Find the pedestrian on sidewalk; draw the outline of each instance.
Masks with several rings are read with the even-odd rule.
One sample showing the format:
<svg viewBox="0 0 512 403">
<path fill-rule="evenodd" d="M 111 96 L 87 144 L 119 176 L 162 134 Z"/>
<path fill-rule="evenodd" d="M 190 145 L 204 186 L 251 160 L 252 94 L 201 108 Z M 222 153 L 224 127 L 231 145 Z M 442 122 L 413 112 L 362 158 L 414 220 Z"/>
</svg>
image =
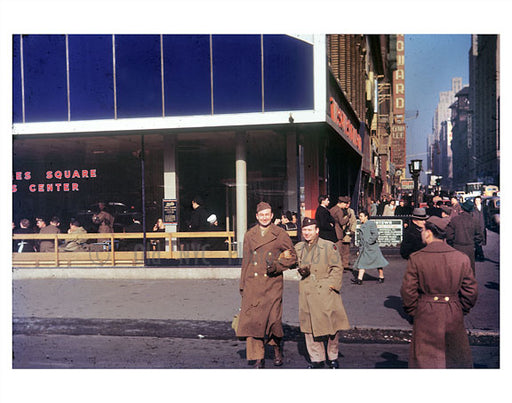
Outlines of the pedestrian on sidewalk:
<svg viewBox="0 0 512 403">
<path fill-rule="evenodd" d="M 335 369 L 339 368 L 338 356 L 339 340 L 339 330 L 349 330 L 350 326 L 340 293 L 342 284 L 343 268 L 336 244 L 319 237 L 319 229 L 315 220 L 306 217 L 302 224 L 302 234 L 304 241 L 298 243 L 295 247 L 298 258 L 298 270 L 301 278 L 299 285 L 299 315 L 300 329 L 304 333 L 306 345 L 311 363 L 308 368 L 323 368 L 325 362 L 329 368 Z M 324 345 L 325 341 L 327 349 L 327 354 Z"/>
<path fill-rule="evenodd" d="M 464 317 L 476 303 L 477 295 L 477 284 L 473 274 L 468 256 L 456 250 L 444 242 L 446 221 L 434 215 L 427 220 L 422 235 L 426 247 L 410 256 L 401 288 L 404 310 L 414 318 L 412 339 L 409 355 L 409 368 L 472 368 L 473 364 L 468 337 L 464 324 Z"/>
<path fill-rule="evenodd" d="M 238 338 L 246 338 L 246 357 L 248 361 L 255 361 L 255 368 L 264 368 L 265 364 L 264 358 L 265 344 L 273 345 L 274 349 L 274 366 L 283 366 L 283 360 L 281 348 L 281 340 L 284 335 L 282 321 L 283 271 L 294 266 L 296 262 L 296 254 L 291 240 L 285 230 L 272 223 L 273 217 L 271 206 L 265 202 L 260 202 L 257 206 L 257 211 L 256 215 L 257 225 L 248 230 L 244 237 L 241 275 L 239 288 L 242 297 L 240 314 L 236 333 Z"/>
<path fill-rule="evenodd" d="M 336 244 L 342 259 L 342 265 L 345 270 L 351 270 L 350 265 L 350 247 L 352 238 L 355 234 L 357 220 L 355 214 L 354 210 L 350 208 L 350 197 L 346 196 L 340 196 L 336 205 L 330 209 L 330 215 L 334 218 L 336 235 L 338 240 Z"/>
<path fill-rule="evenodd" d="M 356 269 L 358 271 L 357 278 L 350 280 L 355 284 L 362 285 L 365 272 L 368 269 L 378 269 L 378 283 L 384 283 L 384 276 L 383 267 L 388 265 L 389 263 L 383 256 L 378 243 L 378 229 L 374 221 L 369 220 L 369 216 L 367 211 L 359 211 L 359 218 L 361 222 L 361 226 L 358 230 L 359 234 L 359 249 L 358 256 L 354 264 L 354 274 Z"/>
<path fill-rule="evenodd" d="M 448 244 L 452 246 L 456 249 L 466 254 L 470 259 L 472 269 L 475 274 L 475 244 L 481 245 L 484 238 L 479 224 L 475 219 L 472 212 L 473 212 L 474 204 L 471 200 L 467 200 L 461 204 L 462 211 L 458 214 L 452 217 L 446 228 L 446 237 Z"/>
<path fill-rule="evenodd" d="M 408 259 L 411 254 L 421 249 L 425 246 L 422 240 L 421 234 L 424 227 L 425 221 L 430 217 L 426 214 L 426 210 L 423 208 L 414 208 L 411 217 L 411 221 L 409 225 L 405 228 L 401 245 L 400 246 L 400 253 L 403 259 Z"/>
<path fill-rule="evenodd" d="M 329 209 L 330 200 L 328 195 L 321 195 L 318 199 L 319 204 L 315 213 L 315 219 L 319 228 L 320 232 L 320 237 L 324 239 L 328 240 L 334 243 L 337 242 L 337 239 L 335 227 L 335 221 L 330 212 Z"/>
</svg>

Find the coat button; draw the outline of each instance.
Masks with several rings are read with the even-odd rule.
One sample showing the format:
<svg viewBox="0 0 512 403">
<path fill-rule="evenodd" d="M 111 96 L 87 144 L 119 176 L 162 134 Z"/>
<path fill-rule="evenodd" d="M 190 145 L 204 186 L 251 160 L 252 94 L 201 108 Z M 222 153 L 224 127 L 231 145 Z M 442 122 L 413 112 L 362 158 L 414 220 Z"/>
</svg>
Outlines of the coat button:
<svg viewBox="0 0 512 403">
<path fill-rule="evenodd" d="M 267 277 L 267 274 L 265 272 L 264 277 Z"/>
<path fill-rule="evenodd" d="M 257 271 L 256 273 L 255 271 L 254 276 L 257 277 L 258 275 Z"/>
<path fill-rule="evenodd" d="M 450 298 L 447 296 L 443 299 L 448 302 Z"/>
<path fill-rule="evenodd" d="M 440 298 L 436 296 L 432 299 L 434 299 L 434 301 L 438 301 L 439 299 Z"/>
<path fill-rule="evenodd" d="M 252 263 L 256 266 L 257 264 L 257 262 Z"/>
</svg>

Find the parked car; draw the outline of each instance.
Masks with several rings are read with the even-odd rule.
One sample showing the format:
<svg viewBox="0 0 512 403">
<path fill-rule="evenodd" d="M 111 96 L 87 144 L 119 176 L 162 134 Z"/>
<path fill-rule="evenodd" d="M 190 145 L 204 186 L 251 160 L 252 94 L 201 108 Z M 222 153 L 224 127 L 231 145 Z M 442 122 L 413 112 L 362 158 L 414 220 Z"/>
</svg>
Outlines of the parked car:
<svg viewBox="0 0 512 403">
<path fill-rule="evenodd" d="M 484 219 L 486 227 L 492 230 L 499 232 L 500 226 L 500 197 L 493 196 L 495 197 L 487 197 L 483 198 L 482 202 Z"/>
</svg>

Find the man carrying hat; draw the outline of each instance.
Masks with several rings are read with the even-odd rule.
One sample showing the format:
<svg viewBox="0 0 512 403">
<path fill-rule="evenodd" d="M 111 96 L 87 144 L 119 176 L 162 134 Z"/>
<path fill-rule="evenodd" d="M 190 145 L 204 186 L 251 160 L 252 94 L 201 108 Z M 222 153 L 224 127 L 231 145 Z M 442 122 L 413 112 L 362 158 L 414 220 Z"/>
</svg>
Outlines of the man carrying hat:
<svg viewBox="0 0 512 403">
<path fill-rule="evenodd" d="M 423 248 L 424 246 L 421 235 L 423 229 L 425 224 L 425 220 L 426 220 L 430 217 L 426 215 L 426 210 L 423 208 L 414 208 L 413 212 L 412 212 L 410 225 L 404 230 L 402 242 L 400 248 L 400 254 L 404 259 L 408 259 L 411 254 Z"/>
<path fill-rule="evenodd" d="M 248 230 L 244 237 L 243 254 L 240 283 L 240 291 L 242 298 L 238 326 L 236 331 L 237 337 L 246 338 L 246 356 L 248 361 L 255 361 L 255 368 L 264 368 L 265 364 L 264 357 L 266 343 L 274 346 L 274 366 L 284 365 L 280 343 L 283 336 L 282 317 L 283 271 L 294 266 L 296 262 L 296 254 L 291 240 L 285 230 L 272 223 L 273 217 L 271 206 L 265 202 L 260 202 L 257 206 L 256 213 L 257 225 Z"/>
<path fill-rule="evenodd" d="M 477 284 L 467 256 L 448 245 L 444 240 L 447 225 L 445 220 L 433 215 L 426 222 L 421 236 L 426 246 L 409 257 L 401 288 L 401 295 L 405 312 L 414 318 L 412 339 L 409 352 L 409 368 L 472 368 L 473 364 L 470 346 L 464 323 L 464 317 L 477 302 Z"/>
<path fill-rule="evenodd" d="M 446 239 L 448 243 L 456 249 L 466 254 L 470 259 L 473 272 L 475 274 L 475 244 L 481 245 L 484 239 L 482 231 L 478 222 L 474 217 L 472 213 L 474 205 L 472 200 L 467 200 L 460 205 L 462 209 L 460 213 L 452 217 L 446 228 Z"/>
<path fill-rule="evenodd" d="M 299 315 L 300 329 L 305 335 L 306 346 L 311 360 L 310 368 L 323 368 L 326 361 L 328 368 L 339 368 L 338 358 L 339 332 L 350 328 L 348 319 L 340 293 L 342 283 L 343 267 L 336 245 L 319 237 L 319 230 L 316 220 L 305 218 L 302 225 L 302 236 L 304 241 L 298 243 L 295 247 L 298 259 L 298 271 L 301 276 L 299 287 Z M 327 342 L 327 355 L 324 346 L 324 342 Z"/>
</svg>

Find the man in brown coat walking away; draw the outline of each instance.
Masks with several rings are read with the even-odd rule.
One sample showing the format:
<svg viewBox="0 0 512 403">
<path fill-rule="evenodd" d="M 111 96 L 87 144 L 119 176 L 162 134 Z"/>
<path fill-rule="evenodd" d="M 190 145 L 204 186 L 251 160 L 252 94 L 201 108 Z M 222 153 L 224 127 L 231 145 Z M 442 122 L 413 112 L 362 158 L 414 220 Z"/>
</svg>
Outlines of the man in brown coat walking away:
<svg viewBox="0 0 512 403">
<path fill-rule="evenodd" d="M 285 230 L 272 223 L 273 217 L 271 207 L 268 203 L 262 202 L 257 205 L 257 211 L 256 218 L 259 223 L 247 231 L 244 238 L 242 268 L 239 288 L 242 297 L 241 308 L 238 325 L 236 332 L 238 338 L 246 338 L 246 355 L 248 361 L 256 361 L 255 368 L 264 368 L 265 342 L 274 346 L 274 366 L 284 365 L 280 343 L 284 334 L 282 324 L 283 271 L 294 266 L 296 262 L 296 254 L 291 240 Z"/>
<path fill-rule="evenodd" d="M 299 284 L 299 315 L 300 329 L 304 333 L 306 345 L 311 361 L 309 368 L 323 368 L 326 360 L 326 353 L 323 342 L 327 342 L 327 366 L 333 369 L 339 368 L 338 358 L 339 338 L 339 331 L 350 329 L 349 321 L 340 294 L 342 284 L 343 268 L 337 246 L 329 241 L 319 238 L 319 231 L 316 221 L 306 217 L 303 221 L 302 230 L 303 242 L 299 242 L 295 247 L 299 261 L 298 271 L 302 278 Z"/>
<path fill-rule="evenodd" d="M 467 333 L 464 324 L 464 317 L 477 302 L 477 284 L 471 268 L 469 258 L 444 242 L 446 221 L 435 216 L 428 219 L 422 232 L 422 237 L 426 247 L 410 255 L 401 288 L 404 310 L 413 317 L 413 332 L 409 355 L 409 368 L 472 368 L 473 362 Z"/>
<path fill-rule="evenodd" d="M 475 244 L 482 244 L 483 240 L 483 234 L 479 224 L 475 219 L 472 213 L 474 205 L 472 201 L 468 200 L 461 205 L 462 209 L 461 213 L 451 218 L 449 223 L 446 228 L 446 239 L 449 245 L 466 254 L 470 259 L 472 270 L 475 275 Z"/>
</svg>

